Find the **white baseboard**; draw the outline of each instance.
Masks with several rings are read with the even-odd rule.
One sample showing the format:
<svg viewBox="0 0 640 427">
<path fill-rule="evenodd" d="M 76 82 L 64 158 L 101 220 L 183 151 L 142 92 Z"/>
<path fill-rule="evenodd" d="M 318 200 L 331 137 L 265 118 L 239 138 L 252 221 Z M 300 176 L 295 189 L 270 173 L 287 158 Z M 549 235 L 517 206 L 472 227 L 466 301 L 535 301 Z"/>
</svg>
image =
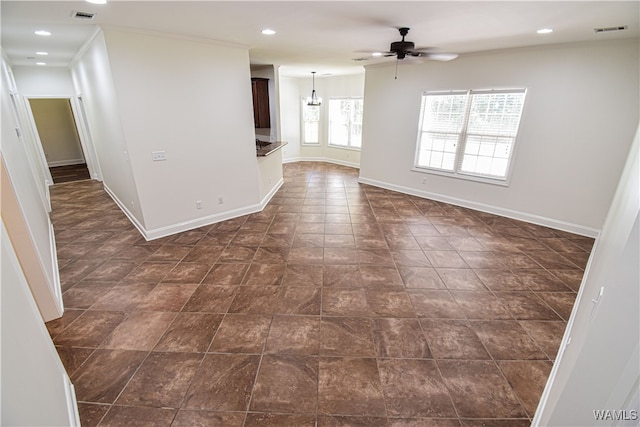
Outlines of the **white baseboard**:
<svg viewBox="0 0 640 427">
<path fill-rule="evenodd" d="M 280 188 L 283 186 L 284 182 L 284 178 L 281 177 L 280 179 L 272 188 L 263 198 L 260 203 L 260 210 L 263 210 L 267 205 Z"/>
<path fill-rule="evenodd" d="M 410 195 L 438 201 L 462 207 L 480 211 L 551 228 L 571 233 L 593 238 L 598 237 L 600 230 L 595 229 L 555 219 L 485 204 L 481 203 L 457 198 L 441 194 L 418 190 L 413 188 L 401 186 L 371 179 L 360 177 L 359 182 L 365 184 L 387 189 Z"/>
<path fill-rule="evenodd" d="M 64 160 L 58 161 L 51 161 L 47 162 L 48 167 L 71 166 L 70 165 L 82 164 L 86 163 L 84 159 L 81 158 L 79 159 Z"/>
<path fill-rule="evenodd" d="M 55 238 L 55 231 L 53 225 L 49 219 L 48 223 L 49 229 L 49 242 L 51 254 L 51 260 L 53 268 L 53 281 L 51 285 L 52 287 L 51 291 L 54 296 L 54 302 L 60 318 L 64 312 L 64 307 L 62 295 L 61 282 L 58 265 L 57 250 L 57 246 Z M 50 319 L 45 319 L 45 321 L 52 320 Z"/>
<path fill-rule="evenodd" d="M 144 232 L 145 239 L 152 240 L 205 226 L 232 219 L 257 212 L 261 212 L 282 185 L 284 181 L 282 177 L 278 182 L 258 204 L 243 207 L 236 209 L 215 214 L 175 224 L 168 226 L 150 230 Z"/>
<path fill-rule="evenodd" d="M 283 163 L 308 162 L 323 162 L 350 167 L 358 169 L 360 168 L 360 163 L 348 162 L 339 160 L 331 158 L 323 157 L 296 157 L 292 158 L 283 159 Z"/>
<path fill-rule="evenodd" d="M 148 240 L 146 231 L 142 224 L 135 217 L 128 209 L 125 203 L 121 202 L 114 192 L 109 188 L 107 184 L 103 182 L 103 187 L 107 193 L 118 206 L 120 209 L 127 217 L 130 221 L 143 236 L 147 240 Z"/>
<path fill-rule="evenodd" d="M 76 395 L 74 386 L 66 372 L 65 371 L 64 380 L 64 386 L 67 397 L 66 399 L 67 405 L 67 410 L 69 421 L 69 426 L 81 426 Z"/>
<path fill-rule="evenodd" d="M 232 219 L 242 216 L 262 211 L 271 199 L 284 183 L 282 177 L 276 184 L 258 204 L 251 205 L 239 208 L 182 222 L 154 229 L 147 230 L 135 217 L 108 187 L 105 183 L 105 190 L 132 223 L 147 241 L 149 241 L 190 230 Z"/>
</svg>

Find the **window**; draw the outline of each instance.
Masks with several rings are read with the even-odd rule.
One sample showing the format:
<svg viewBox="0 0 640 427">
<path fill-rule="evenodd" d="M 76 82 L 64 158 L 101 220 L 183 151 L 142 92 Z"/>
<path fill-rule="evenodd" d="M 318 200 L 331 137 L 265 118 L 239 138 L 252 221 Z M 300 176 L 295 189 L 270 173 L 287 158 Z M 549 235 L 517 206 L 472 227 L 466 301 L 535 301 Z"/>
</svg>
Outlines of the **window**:
<svg viewBox="0 0 640 427">
<path fill-rule="evenodd" d="M 329 145 L 342 147 L 357 148 L 361 147 L 362 132 L 363 98 L 337 98 L 329 100 Z"/>
<path fill-rule="evenodd" d="M 416 160 L 416 167 L 429 169 L 457 175 L 464 175 L 506 181 L 524 102 L 525 94 L 524 88 L 515 90 L 494 90 L 450 92 L 427 92 L 423 94 Z"/>
<path fill-rule="evenodd" d="M 319 130 L 320 108 L 319 106 L 308 106 L 306 100 L 303 99 L 302 104 L 303 126 L 303 144 L 318 145 L 319 143 Z"/>
</svg>

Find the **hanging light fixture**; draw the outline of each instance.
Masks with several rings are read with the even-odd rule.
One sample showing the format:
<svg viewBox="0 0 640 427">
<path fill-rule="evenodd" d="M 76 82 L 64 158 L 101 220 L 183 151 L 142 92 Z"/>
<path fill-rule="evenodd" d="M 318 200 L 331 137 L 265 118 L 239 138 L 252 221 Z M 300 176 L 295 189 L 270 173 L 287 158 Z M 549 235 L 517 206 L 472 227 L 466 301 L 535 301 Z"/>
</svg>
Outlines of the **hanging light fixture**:
<svg viewBox="0 0 640 427">
<path fill-rule="evenodd" d="M 307 105 L 310 106 L 320 106 L 322 102 L 322 98 L 318 97 L 315 90 L 315 71 L 313 71 L 312 74 L 312 79 L 313 83 L 312 92 L 311 96 L 307 98 Z"/>
</svg>

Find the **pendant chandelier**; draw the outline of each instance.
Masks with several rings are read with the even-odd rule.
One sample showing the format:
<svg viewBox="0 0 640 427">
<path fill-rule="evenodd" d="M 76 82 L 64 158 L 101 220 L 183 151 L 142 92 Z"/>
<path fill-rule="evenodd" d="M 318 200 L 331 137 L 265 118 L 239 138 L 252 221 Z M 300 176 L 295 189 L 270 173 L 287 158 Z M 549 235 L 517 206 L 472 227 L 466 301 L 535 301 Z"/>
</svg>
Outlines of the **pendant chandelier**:
<svg viewBox="0 0 640 427">
<path fill-rule="evenodd" d="M 315 75 L 316 71 L 312 72 L 312 79 L 313 83 L 312 92 L 311 96 L 307 98 L 307 105 L 310 106 L 320 106 L 322 102 L 322 98 L 318 97 L 315 90 Z"/>
</svg>

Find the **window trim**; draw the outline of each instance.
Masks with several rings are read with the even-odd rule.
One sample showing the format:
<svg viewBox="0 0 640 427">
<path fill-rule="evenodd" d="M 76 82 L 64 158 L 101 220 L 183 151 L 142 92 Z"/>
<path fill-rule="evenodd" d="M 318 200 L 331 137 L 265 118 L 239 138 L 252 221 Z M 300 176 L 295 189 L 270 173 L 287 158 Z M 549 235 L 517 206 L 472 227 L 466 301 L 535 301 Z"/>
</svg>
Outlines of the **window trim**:
<svg viewBox="0 0 640 427">
<path fill-rule="evenodd" d="M 517 88 L 475 89 L 466 90 L 424 91 L 421 96 L 422 100 L 418 120 L 418 129 L 413 166 L 410 171 L 437 175 L 478 182 L 502 186 L 509 186 L 514 163 L 519 145 L 517 142 L 520 134 L 520 126 L 525 108 L 525 103 L 523 102 L 522 110 L 518 122 L 517 130 L 513 137 L 513 143 L 508 159 L 506 172 L 504 178 L 461 171 L 462 163 L 464 156 L 464 150 L 466 143 L 469 115 L 471 107 L 471 99 L 470 95 L 480 94 L 523 93 L 526 97 L 528 90 L 525 86 Z M 420 153 L 420 143 L 423 132 L 422 128 L 424 116 L 425 100 L 424 96 L 431 95 L 459 95 L 466 94 L 468 98 L 465 105 L 465 114 L 464 123 L 458 138 L 458 146 L 456 152 L 453 171 L 432 167 L 419 165 L 418 161 Z"/>
<path fill-rule="evenodd" d="M 301 100 L 300 118 L 301 126 L 301 133 L 300 137 L 301 145 L 307 146 L 311 146 L 316 147 L 321 145 L 321 112 L 322 114 L 321 106 L 314 106 L 314 108 L 318 108 L 319 112 L 319 117 L 317 122 L 318 126 L 318 137 L 317 142 L 307 142 L 305 137 L 306 133 L 306 123 L 307 123 L 304 119 L 304 111 L 305 107 L 308 107 L 307 103 L 306 98 L 302 97 Z"/>
<path fill-rule="evenodd" d="M 328 134 L 327 139 L 327 146 L 331 148 L 344 149 L 355 151 L 361 151 L 361 146 L 355 146 L 351 144 L 351 132 L 349 132 L 349 136 L 348 145 L 340 145 L 331 143 L 331 118 L 330 105 L 331 101 L 340 100 L 360 100 L 364 103 L 364 96 L 339 96 L 337 97 L 329 97 L 329 111 L 327 115 L 328 118 L 327 121 Z M 349 125 L 350 130 L 351 128 L 352 122 L 350 120 Z M 362 128 L 363 123 L 360 123 Z M 361 142 L 362 145 L 362 139 Z"/>
</svg>

